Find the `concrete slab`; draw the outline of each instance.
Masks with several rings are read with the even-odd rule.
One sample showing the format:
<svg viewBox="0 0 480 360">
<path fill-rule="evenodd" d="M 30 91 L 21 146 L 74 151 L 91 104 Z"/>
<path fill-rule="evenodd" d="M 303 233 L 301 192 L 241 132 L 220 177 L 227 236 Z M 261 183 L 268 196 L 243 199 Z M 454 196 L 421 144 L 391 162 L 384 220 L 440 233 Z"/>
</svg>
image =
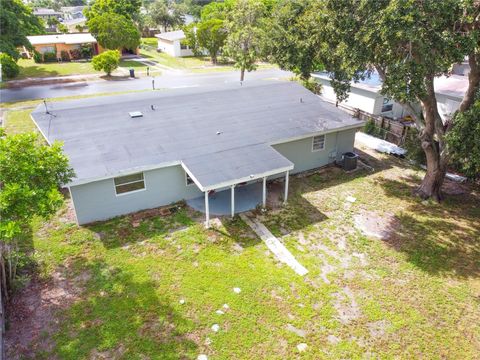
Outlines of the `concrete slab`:
<svg viewBox="0 0 480 360">
<path fill-rule="evenodd" d="M 258 182 L 242 186 L 237 186 L 235 189 L 235 213 L 239 213 L 252 210 L 256 208 L 256 206 L 262 203 L 262 182 Z M 214 194 L 209 196 L 209 204 L 210 214 L 218 216 L 225 215 L 230 215 L 231 211 L 231 195 L 230 188 L 226 190 L 217 192 Z M 187 205 L 198 211 L 205 213 L 205 200 L 203 195 L 202 197 L 187 200 Z"/>
<path fill-rule="evenodd" d="M 307 274 L 308 270 L 300 264 L 284 245 L 257 219 L 248 217 L 246 214 L 241 214 L 240 216 L 245 223 L 250 226 L 255 233 L 264 241 L 269 249 L 279 260 L 287 265 L 295 271 L 299 275 L 303 276 Z"/>
</svg>

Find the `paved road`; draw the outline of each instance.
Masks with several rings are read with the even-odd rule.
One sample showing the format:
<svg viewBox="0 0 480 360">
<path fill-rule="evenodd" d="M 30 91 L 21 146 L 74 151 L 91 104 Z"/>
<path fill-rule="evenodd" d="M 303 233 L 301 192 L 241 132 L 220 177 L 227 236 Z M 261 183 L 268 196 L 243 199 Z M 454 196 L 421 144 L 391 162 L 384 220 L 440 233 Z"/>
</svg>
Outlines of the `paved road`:
<svg viewBox="0 0 480 360">
<path fill-rule="evenodd" d="M 5 89 L 0 89 L 0 98 L 1 102 L 8 102 L 44 98 L 51 98 L 81 95 L 126 91 L 152 89 L 152 78 L 144 78 L 136 79 L 127 79 L 106 81 L 100 80 L 58 84 L 28 86 L 23 88 Z M 156 89 L 163 88 L 167 88 L 190 87 L 239 81 L 239 71 L 235 72 L 224 72 L 200 74 L 167 74 L 154 78 Z M 291 73 L 275 69 L 269 70 L 260 70 L 246 74 L 246 81 L 263 79 L 284 78 L 291 76 Z"/>
</svg>

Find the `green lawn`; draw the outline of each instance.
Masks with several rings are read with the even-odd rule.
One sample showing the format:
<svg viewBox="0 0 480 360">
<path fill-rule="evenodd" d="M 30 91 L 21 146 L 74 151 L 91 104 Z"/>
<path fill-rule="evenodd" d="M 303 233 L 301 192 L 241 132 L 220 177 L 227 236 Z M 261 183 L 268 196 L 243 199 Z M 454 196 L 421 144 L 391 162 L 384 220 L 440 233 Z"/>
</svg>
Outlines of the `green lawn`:
<svg viewBox="0 0 480 360">
<path fill-rule="evenodd" d="M 20 72 L 16 80 L 28 78 L 50 77 L 70 75 L 75 75 L 99 73 L 92 68 L 91 62 L 84 62 L 42 63 L 36 63 L 31 59 L 21 59 L 17 62 L 20 67 Z"/>
<path fill-rule="evenodd" d="M 192 56 L 188 57 L 176 58 L 164 53 L 157 52 L 157 38 L 142 38 L 142 46 L 140 50 L 140 55 L 144 56 L 144 57 L 154 61 L 161 65 L 177 69 L 186 70 L 193 72 L 230 71 L 234 71 L 239 70 L 234 67 L 232 63 L 228 63 L 227 60 L 220 57 L 219 62 L 216 66 L 212 65 L 210 57 L 206 56 L 202 56 L 196 57 Z M 258 65 L 259 69 L 275 68 L 275 65 L 262 63 Z"/>
<path fill-rule="evenodd" d="M 375 170 L 346 174 L 338 169 L 328 169 L 304 178 L 291 177 L 289 206 L 260 216 L 264 223 L 310 272 L 303 279 L 278 261 L 240 219 L 223 219 L 220 229 L 205 230 L 202 225 L 203 216 L 184 207 L 168 216 L 145 217 L 138 224 L 130 215 L 82 227 L 75 225 L 70 200 L 66 200 L 64 208 L 50 221 L 36 221 L 33 225 L 31 244 L 44 292 L 55 298 L 48 307 L 33 310 L 29 319 L 42 319 L 40 312 L 49 311 L 51 315 L 38 331 L 25 326 L 21 331 L 35 334 L 27 357 L 73 359 L 93 358 L 156 359 L 196 358 L 200 354 L 207 354 L 210 359 L 346 359 L 377 358 L 478 359 L 480 339 L 480 245 L 480 189 L 476 187 L 466 194 L 450 196 L 440 205 L 411 197 L 411 189 L 417 184 L 422 173 L 401 160 L 365 151 L 360 154 Z M 385 231 L 384 241 L 359 231 L 359 224 L 368 224 L 371 231 Z M 301 355 L 296 348 L 302 342 L 309 346 Z M 304 331 L 304 338 L 289 330 L 289 326 Z M 221 328 L 217 333 L 210 329 L 215 323 Z M 357 198 L 354 203 L 345 200 L 348 195 Z M 239 295 L 232 291 L 235 286 L 241 289 Z"/>
</svg>

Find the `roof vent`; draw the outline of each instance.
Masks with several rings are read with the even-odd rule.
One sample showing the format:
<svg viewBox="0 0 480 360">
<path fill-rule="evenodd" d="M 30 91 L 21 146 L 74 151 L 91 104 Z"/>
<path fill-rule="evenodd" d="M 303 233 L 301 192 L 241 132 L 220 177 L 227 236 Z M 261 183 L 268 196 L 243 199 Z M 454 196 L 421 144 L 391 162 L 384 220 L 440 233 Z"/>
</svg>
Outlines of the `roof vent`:
<svg viewBox="0 0 480 360">
<path fill-rule="evenodd" d="M 133 118 L 143 117 L 143 114 L 139 111 L 135 111 L 133 112 L 129 112 L 130 117 Z"/>
</svg>

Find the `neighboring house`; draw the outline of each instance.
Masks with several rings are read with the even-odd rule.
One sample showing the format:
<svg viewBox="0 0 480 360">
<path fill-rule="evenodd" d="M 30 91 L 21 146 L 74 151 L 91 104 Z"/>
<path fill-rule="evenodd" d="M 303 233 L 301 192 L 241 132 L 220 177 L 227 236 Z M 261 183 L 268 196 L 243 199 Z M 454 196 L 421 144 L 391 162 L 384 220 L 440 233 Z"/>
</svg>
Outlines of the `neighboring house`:
<svg viewBox="0 0 480 360">
<path fill-rule="evenodd" d="M 44 24 L 45 27 L 48 32 L 54 32 L 58 31 L 56 25 L 49 25 L 49 19 L 53 18 L 60 22 L 62 21 L 62 13 L 57 11 L 53 9 L 43 8 L 38 8 L 33 11 L 33 14 L 43 20 Z"/>
<path fill-rule="evenodd" d="M 74 33 L 79 32 L 78 26 L 82 26 L 83 29 L 87 29 L 86 26 L 86 18 L 78 18 L 74 19 L 63 20 L 62 23 L 63 24 L 64 24 L 68 30 L 69 33 Z"/>
<path fill-rule="evenodd" d="M 61 11 L 63 15 L 63 20 L 62 22 L 67 28 L 70 33 L 78 32 L 77 26 L 86 27 L 86 22 L 87 20 L 83 13 L 85 6 L 74 6 L 72 7 L 61 7 Z"/>
<path fill-rule="evenodd" d="M 182 44 L 182 40 L 186 38 L 183 30 L 174 31 L 166 32 L 155 35 L 158 39 L 158 44 L 157 49 L 170 55 L 174 57 L 192 56 L 193 54 L 192 50 L 186 45 Z"/>
<path fill-rule="evenodd" d="M 288 197 L 288 175 L 321 167 L 342 159 L 342 154 L 353 150 L 355 133 L 364 123 L 324 101 L 295 82 L 261 82 L 248 83 L 241 86 L 237 84 L 113 96 L 48 103 L 48 113 L 42 104 L 32 112 L 32 118 L 49 144 L 58 139 L 63 142 L 65 151 L 77 176 L 67 185 L 71 194 L 78 223 L 84 224 L 142 210 L 200 197 L 205 199 L 207 223 L 209 218 L 209 198 L 212 191 L 230 190 L 234 199 L 235 186 L 255 182 L 263 182 L 264 195 L 267 180 L 280 177 L 285 178 L 285 202 Z M 231 207 L 235 210 L 234 200 Z"/>
<path fill-rule="evenodd" d="M 59 21 L 62 17 L 62 12 L 57 11 L 53 9 L 43 8 L 38 8 L 33 11 L 34 15 L 40 18 L 46 23 L 47 23 L 48 19 L 51 18 L 55 18 Z"/>
<path fill-rule="evenodd" d="M 383 116 L 395 119 L 400 119 L 408 115 L 408 114 L 400 104 L 381 94 L 381 81 L 377 73 L 373 73 L 370 78 L 357 82 L 352 82 L 348 99 L 341 104 L 352 109 L 359 109 L 373 115 Z M 468 85 L 468 78 L 460 75 L 452 75 L 448 77 L 444 76 L 436 78 L 434 83 L 438 109 L 443 121 L 449 119 L 458 108 L 461 102 Z M 321 96 L 327 100 L 332 102 L 336 102 L 336 96 L 330 82 L 329 73 L 322 72 L 320 73 L 313 73 L 312 77 L 322 85 L 322 89 Z"/>
<path fill-rule="evenodd" d="M 57 34 L 49 35 L 27 36 L 28 39 L 36 51 L 42 54 L 56 52 L 57 59 L 61 59 L 62 51 L 66 51 L 73 60 L 76 57 L 74 53 L 84 45 L 88 45 L 92 47 L 92 54 L 95 55 L 103 51 L 103 48 L 99 45 L 94 37 L 89 33 L 76 33 L 74 34 Z"/>
</svg>

